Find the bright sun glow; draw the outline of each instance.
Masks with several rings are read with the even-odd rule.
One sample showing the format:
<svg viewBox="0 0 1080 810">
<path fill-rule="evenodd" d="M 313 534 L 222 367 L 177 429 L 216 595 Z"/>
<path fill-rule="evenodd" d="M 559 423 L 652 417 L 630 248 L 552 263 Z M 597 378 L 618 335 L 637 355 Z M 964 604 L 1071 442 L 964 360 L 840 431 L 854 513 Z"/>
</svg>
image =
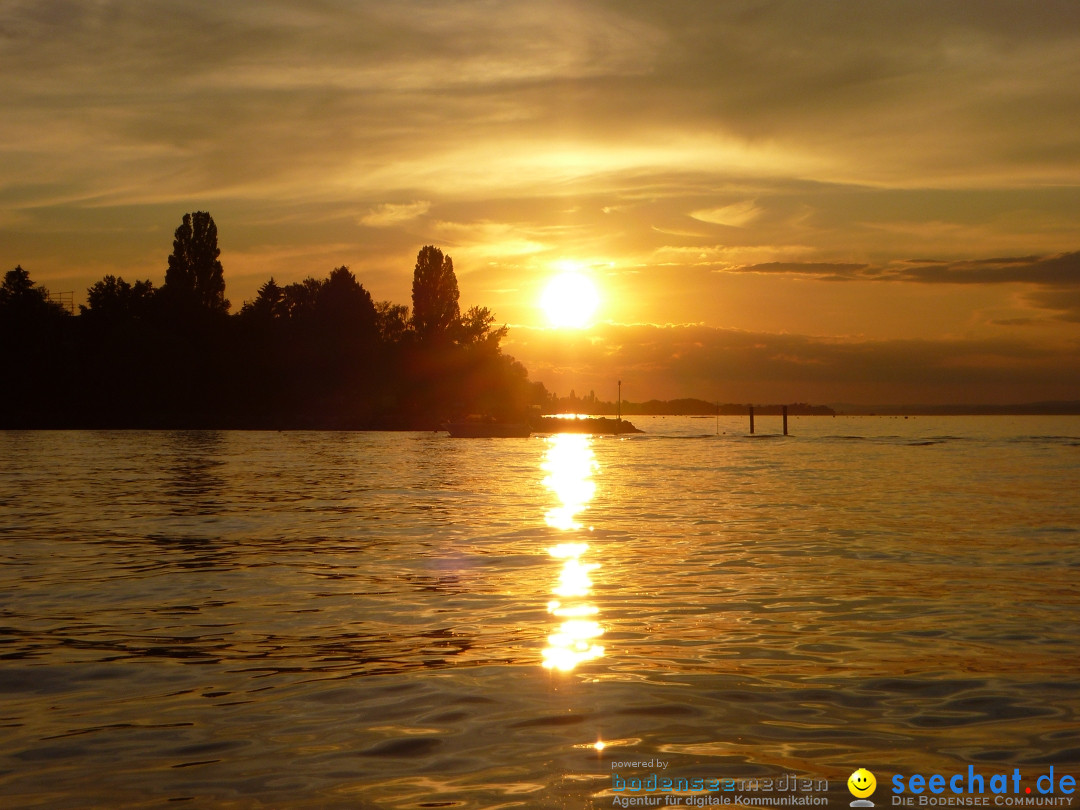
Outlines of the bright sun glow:
<svg viewBox="0 0 1080 810">
<path fill-rule="evenodd" d="M 564 272 L 551 280 L 545 289 L 540 303 L 550 323 L 555 327 L 582 328 L 589 325 L 599 303 L 599 296 L 595 286 L 586 276 L 576 272 Z"/>
</svg>

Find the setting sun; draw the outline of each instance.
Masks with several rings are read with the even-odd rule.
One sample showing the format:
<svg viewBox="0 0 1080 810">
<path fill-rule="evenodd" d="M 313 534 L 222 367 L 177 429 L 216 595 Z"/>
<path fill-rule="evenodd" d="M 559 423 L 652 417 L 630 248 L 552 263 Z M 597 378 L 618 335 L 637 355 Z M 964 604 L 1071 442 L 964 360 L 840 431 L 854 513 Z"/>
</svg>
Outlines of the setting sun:
<svg viewBox="0 0 1080 810">
<path fill-rule="evenodd" d="M 540 305 L 547 317 L 550 324 L 556 327 L 581 328 L 589 325 L 599 303 L 599 295 L 594 284 L 585 276 L 576 272 L 565 272 L 552 279 L 546 287 L 541 298 Z"/>
</svg>

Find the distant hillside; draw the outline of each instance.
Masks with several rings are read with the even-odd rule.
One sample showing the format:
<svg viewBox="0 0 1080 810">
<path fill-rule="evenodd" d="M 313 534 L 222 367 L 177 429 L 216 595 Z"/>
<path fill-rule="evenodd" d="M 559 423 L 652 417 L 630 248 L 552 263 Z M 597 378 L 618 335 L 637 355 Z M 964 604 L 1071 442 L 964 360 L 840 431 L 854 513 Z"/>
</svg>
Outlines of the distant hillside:
<svg viewBox="0 0 1080 810">
<path fill-rule="evenodd" d="M 834 404 L 833 408 L 839 413 L 847 415 L 1036 415 L 1080 415 L 1080 401 L 1047 401 L 1042 402 L 1000 405 L 979 405 L 975 404 L 955 405 L 884 405 L 872 406 L 848 404 Z"/>
<path fill-rule="evenodd" d="M 747 415 L 749 404 L 729 403 L 718 404 L 695 398 L 669 400 L 651 400 L 644 402 L 622 401 L 621 414 L 628 415 Z M 615 415 L 618 409 L 616 403 L 597 400 L 594 395 L 578 398 L 573 393 L 568 397 L 555 398 L 556 412 L 598 415 Z M 831 407 L 802 403 L 787 404 L 789 415 L 836 415 Z M 783 404 L 754 405 L 755 413 L 763 415 L 781 414 Z"/>
</svg>

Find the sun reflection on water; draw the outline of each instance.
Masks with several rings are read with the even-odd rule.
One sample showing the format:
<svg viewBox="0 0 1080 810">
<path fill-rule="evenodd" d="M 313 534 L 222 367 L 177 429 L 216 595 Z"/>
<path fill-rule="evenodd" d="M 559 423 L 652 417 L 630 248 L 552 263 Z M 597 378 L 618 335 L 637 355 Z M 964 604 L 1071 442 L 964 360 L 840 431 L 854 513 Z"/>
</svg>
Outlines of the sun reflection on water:
<svg viewBox="0 0 1080 810">
<path fill-rule="evenodd" d="M 562 563 L 557 580 L 552 589 L 553 599 L 547 603 L 548 612 L 562 621 L 548 639 L 548 645 L 543 652 L 544 668 L 570 671 L 581 663 L 603 656 L 604 648 L 594 641 L 605 632 L 595 617 L 600 610 L 588 600 L 592 587 L 591 572 L 599 568 L 600 564 L 584 560 L 590 544 L 579 540 L 558 543 L 548 549 L 549 555 Z M 553 528 L 566 532 L 579 532 L 583 527 L 576 519 L 594 497 L 595 487 L 592 477 L 597 465 L 591 446 L 591 436 L 577 434 L 560 434 L 552 437 L 542 467 L 548 474 L 543 484 L 554 493 L 560 503 L 545 514 L 545 522 Z"/>
<path fill-rule="evenodd" d="M 548 511 L 545 516 L 546 525 L 562 530 L 580 529 L 581 525 L 575 519 L 578 513 L 582 512 L 595 495 L 595 484 L 591 479 L 596 466 L 595 457 L 591 448 L 591 437 L 583 434 L 556 434 L 549 439 L 550 444 L 541 468 L 548 474 L 542 483 L 558 497 L 559 504 Z"/>
</svg>

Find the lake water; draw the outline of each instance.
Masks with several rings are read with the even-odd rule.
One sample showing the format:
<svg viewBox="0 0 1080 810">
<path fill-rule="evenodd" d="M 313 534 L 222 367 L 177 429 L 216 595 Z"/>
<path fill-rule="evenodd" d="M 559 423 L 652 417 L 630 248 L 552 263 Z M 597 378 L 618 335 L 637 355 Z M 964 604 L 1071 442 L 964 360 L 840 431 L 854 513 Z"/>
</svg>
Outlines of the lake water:
<svg viewBox="0 0 1080 810">
<path fill-rule="evenodd" d="M 791 775 L 829 782 L 822 796 L 846 808 L 848 774 L 862 766 L 878 775 L 877 807 L 889 806 L 892 774 L 1021 773 L 1027 785 L 1050 769 L 1080 777 L 1080 424 L 1074 417 L 793 417 L 791 437 L 745 435 L 744 419 L 643 418 L 641 436 L 458 440 L 431 433 L 0 432 L 0 804 L 5 807 L 143 807 L 576 808 L 613 806 L 618 778 L 775 779 Z M 758 431 L 779 431 L 779 417 L 758 417 Z M 680 793 L 683 804 L 719 792 Z"/>
</svg>

